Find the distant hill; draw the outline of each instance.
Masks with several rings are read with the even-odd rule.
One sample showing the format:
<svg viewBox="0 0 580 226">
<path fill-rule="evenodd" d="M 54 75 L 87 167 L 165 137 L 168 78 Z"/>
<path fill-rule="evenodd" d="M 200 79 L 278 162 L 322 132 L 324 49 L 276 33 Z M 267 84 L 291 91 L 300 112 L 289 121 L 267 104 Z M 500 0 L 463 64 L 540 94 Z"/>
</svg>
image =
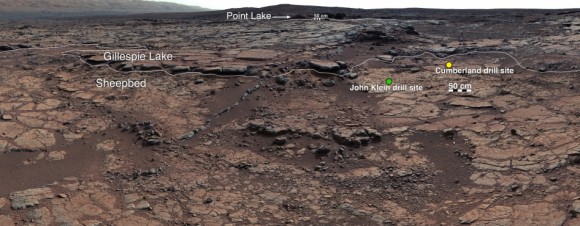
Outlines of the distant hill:
<svg viewBox="0 0 580 226">
<path fill-rule="evenodd" d="M 190 6 L 173 3 L 157 1 L 129 0 L 0 0 L 0 18 L 18 19 L 23 18 L 58 17 L 78 16 L 89 15 L 118 15 L 140 13 L 157 13 L 180 12 L 194 12 L 207 11 L 207 9 L 196 6 Z"/>
<path fill-rule="evenodd" d="M 580 10 L 576 9 L 555 9 L 551 10 L 541 9 L 495 9 L 491 10 L 481 9 L 440 9 L 418 8 L 394 9 L 396 8 L 373 9 L 350 8 L 283 4 L 275 5 L 258 8 L 249 7 L 243 8 L 232 8 L 224 10 L 215 10 L 203 12 L 163 13 L 150 13 L 126 15 L 122 16 L 123 18 L 144 19 L 197 19 L 223 21 L 227 12 L 239 12 L 243 13 L 248 12 L 263 12 L 272 14 L 274 16 L 290 16 L 294 19 L 307 19 L 312 18 L 314 14 L 325 14 L 332 19 L 380 18 L 383 19 L 405 19 L 414 20 L 441 19 L 448 20 L 452 18 L 459 20 L 470 19 L 475 15 L 485 17 L 510 18 L 535 17 L 541 17 L 552 14 L 575 14 L 580 15 Z"/>
</svg>

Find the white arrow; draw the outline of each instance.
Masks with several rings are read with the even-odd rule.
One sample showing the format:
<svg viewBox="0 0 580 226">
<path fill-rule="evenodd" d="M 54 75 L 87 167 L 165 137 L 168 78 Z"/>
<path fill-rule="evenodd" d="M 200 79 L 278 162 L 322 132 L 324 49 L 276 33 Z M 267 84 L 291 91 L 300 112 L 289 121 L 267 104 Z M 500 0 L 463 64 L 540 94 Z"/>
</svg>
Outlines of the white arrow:
<svg viewBox="0 0 580 226">
<path fill-rule="evenodd" d="M 288 16 L 273 16 L 270 18 L 275 19 L 289 19 L 292 17 Z"/>
</svg>

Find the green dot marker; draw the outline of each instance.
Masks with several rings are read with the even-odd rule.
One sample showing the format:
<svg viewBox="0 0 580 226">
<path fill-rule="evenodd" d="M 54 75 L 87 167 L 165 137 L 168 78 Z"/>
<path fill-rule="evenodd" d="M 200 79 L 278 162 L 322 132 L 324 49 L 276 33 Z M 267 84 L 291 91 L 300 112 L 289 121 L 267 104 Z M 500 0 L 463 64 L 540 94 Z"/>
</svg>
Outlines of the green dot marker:
<svg viewBox="0 0 580 226">
<path fill-rule="evenodd" d="M 392 78 L 387 78 L 385 81 L 386 84 L 390 86 L 393 82 Z"/>
</svg>

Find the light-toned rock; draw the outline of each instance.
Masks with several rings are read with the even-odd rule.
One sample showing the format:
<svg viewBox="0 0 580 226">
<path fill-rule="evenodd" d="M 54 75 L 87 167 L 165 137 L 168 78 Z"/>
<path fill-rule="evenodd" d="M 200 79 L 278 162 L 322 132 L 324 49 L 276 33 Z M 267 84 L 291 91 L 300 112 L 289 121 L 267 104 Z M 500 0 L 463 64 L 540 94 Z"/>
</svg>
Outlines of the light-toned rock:
<svg viewBox="0 0 580 226">
<path fill-rule="evenodd" d="M 113 140 L 107 140 L 102 142 L 98 144 L 97 145 L 97 150 L 101 151 L 110 152 L 114 150 L 116 145 L 116 142 Z"/>
<path fill-rule="evenodd" d="M 66 152 L 64 151 L 53 151 L 48 154 L 47 160 L 52 161 L 64 160 Z"/>
<path fill-rule="evenodd" d="M 15 225 L 13 219 L 9 216 L 0 215 L 0 225 L 5 226 L 11 226 Z"/>
<path fill-rule="evenodd" d="M 39 204 L 39 201 L 44 199 L 53 198 L 54 194 L 50 188 L 36 188 L 32 189 L 29 189 L 22 191 L 15 192 L 10 195 L 10 199 L 12 203 L 12 209 L 23 209 L 34 206 Z"/>
<path fill-rule="evenodd" d="M 162 224 L 157 221 L 153 220 L 149 220 L 145 218 L 138 216 L 131 215 L 131 216 L 121 219 L 117 221 L 112 225 L 117 226 L 161 226 Z"/>
<path fill-rule="evenodd" d="M 393 60 L 393 56 L 391 55 L 379 55 L 375 58 L 379 58 L 378 59 L 383 61 L 387 61 L 389 62 Z"/>
<path fill-rule="evenodd" d="M 4 208 L 4 207 L 8 202 L 9 201 L 5 198 L 0 198 L 0 209 Z"/>
<path fill-rule="evenodd" d="M 41 207 L 43 208 L 33 209 L 27 213 L 28 217 L 29 217 L 34 220 L 35 223 L 40 226 L 49 226 L 54 220 L 55 219 L 51 216 L 50 211 L 47 207 Z"/>
<path fill-rule="evenodd" d="M 40 149 L 52 146 L 56 143 L 56 140 L 53 133 L 43 129 L 33 129 L 20 135 L 14 140 L 14 143 L 21 148 L 33 150 Z"/>
<path fill-rule="evenodd" d="M 37 105 L 37 110 L 46 110 L 53 109 L 57 107 L 61 104 L 61 101 L 54 99 L 48 99 L 43 102 Z"/>
<path fill-rule="evenodd" d="M 2 153 L 6 152 L 9 146 L 9 143 L 8 142 L 4 140 L 0 140 L 0 153 Z"/>
<path fill-rule="evenodd" d="M 94 205 L 90 204 L 85 204 L 87 205 L 84 205 L 79 208 L 79 212 L 85 215 L 90 216 L 97 216 L 103 213 L 102 209 Z"/>
<path fill-rule="evenodd" d="M 487 225 L 531 225 L 554 226 L 559 226 L 563 224 L 566 219 L 566 213 L 557 209 L 553 204 L 547 203 L 535 203 L 527 205 L 503 206 L 488 207 L 485 205 L 481 205 L 477 208 L 468 212 L 459 218 L 461 224 L 468 224 L 480 226 Z"/>
<path fill-rule="evenodd" d="M 4 138 L 13 139 L 15 138 L 20 134 L 26 131 L 25 127 L 15 122 L 11 121 L 9 122 L 0 122 L 0 137 Z"/>
<path fill-rule="evenodd" d="M 81 222 L 83 226 L 99 226 L 104 225 L 101 221 L 95 220 L 86 220 Z"/>
<path fill-rule="evenodd" d="M 577 212 L 575 213 L 580 214 L 580 200 L 575 200 L 572 206 L 572 211 Z"/>
</svg>

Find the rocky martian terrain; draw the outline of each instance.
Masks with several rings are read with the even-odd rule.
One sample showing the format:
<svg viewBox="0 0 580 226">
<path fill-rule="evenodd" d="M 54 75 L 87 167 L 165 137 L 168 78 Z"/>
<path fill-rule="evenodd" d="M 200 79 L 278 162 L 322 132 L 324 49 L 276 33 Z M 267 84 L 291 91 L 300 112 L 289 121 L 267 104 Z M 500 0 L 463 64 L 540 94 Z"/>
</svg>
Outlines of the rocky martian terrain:
<svg viewBox="0 0 580 226">
<path fill-rule="evenodd" d="M 107 15 L 120 15 L 140 13 L 182 12 L 196 12 L 209 10 L 199 7 L 159 1 L 135 0 L 0 0 L 0 19 L 32 19 L 61 18 L 80 17 L 92 15 L 96 15 L 100 16 Z"/>
<path fill-rule="evenodd" d="M 189 15 L 155 15 L 72 20 L 0 21 L 0 225 L 461 225 L 580 225 L 580 11 L 519 11 L 511 13 L 488 11 L 371 11 L 367 14 L 339 16 L 334 19 L 316 21 L 309 18 L 262 21 L 225 21 L 225 13 L 205 14 L 202 19 Z M 108 50 L 166 52 L 174 55 L 171 61 L 154 62 L 105 60 L 101 53 Z M 435 74 L 433 70 L 449 61 L 460 67 L 513 67 L 514 74 L 500 75 Z M 425 89 L 414 92 L 349 92 L 350 86 L 381 83 L 390 76 L 396 84 L 419 84 Z M 95 79 L 147 79 L 147 88 L 96 88 Z M 472 93 L 450 93 L 447 89 L 449 82 L 472 83 Z M 292 15 L 303 13 L 294 6 Z"/>
</svg>

